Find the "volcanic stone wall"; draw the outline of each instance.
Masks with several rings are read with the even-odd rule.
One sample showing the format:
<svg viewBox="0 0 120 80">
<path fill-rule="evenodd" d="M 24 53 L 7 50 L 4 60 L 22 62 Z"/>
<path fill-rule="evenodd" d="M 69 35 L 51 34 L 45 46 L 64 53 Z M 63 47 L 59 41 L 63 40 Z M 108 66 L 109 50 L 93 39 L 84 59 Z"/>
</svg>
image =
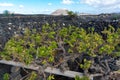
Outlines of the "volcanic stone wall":
<svg viewBox="0 0 120 80">
<path fill-rule="evenodd" d="M 12 36 L 15 34 L 20 33 L 19 35 L 22 35 L 25 28 L 26 27 L 31 28 L 29 29 L 37 28 L 35 29 L 40 30 L 42 25 L 46 23 L 49 23 L 51 26 L 53 23 L 57 24 L 57 27 L 61 27 L 63 26 L 68 27 L 66 26 L 72 25 L 78 27 L 82 27 L 86 29 L 86 28 L 90 27 L 94 27 L 96 32 L 99 32 L 105 28 L 103 27 L 108 27 L 108 25 L 111 25 L 115 27 L 116 28 L 120 27 L 120 16 L 117 16 L 117 18 L 111 15 L 86 15 L 86 16 L 84 15 L 75 17 L 65 16 L 58 16 L 42 15 L 23 15 L 21 16 L 14 16 L 4 17 L 0 16 L 0 50 L 2 50 L 5 44 L 10 38 Z"/>
</svg>

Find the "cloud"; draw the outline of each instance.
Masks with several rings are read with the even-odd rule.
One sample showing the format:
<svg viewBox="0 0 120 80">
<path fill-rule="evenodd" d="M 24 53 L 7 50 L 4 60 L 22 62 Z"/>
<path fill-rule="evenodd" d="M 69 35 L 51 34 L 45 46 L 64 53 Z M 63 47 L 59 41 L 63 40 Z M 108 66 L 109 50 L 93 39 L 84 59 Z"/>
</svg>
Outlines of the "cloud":
<svg viewBox="0 0 120 80">
<path fill-rule="evenodd" d="M 88 5 L 95 7 L 104 8 L 116 8 L 120 7 L 120 0 L 82 0 L 81 2 Z"/>
<path fill-rule="evenodd" d="M 48 3 L 49 6 L 53 5 L 51 4 L 53 3 Z"/>
<path fill-rule="evenodd" d="M 51 10 L 47 9 L 46 9 L 41 12 L 51 12 Z"/>
<path fill-rule="evenodd" d="M 53 10 L 51 9 L 46 9 L 36 12 L 38 13 L 45 14 L 49 14 L 53 12 Z"/>
<path fill-rule="evenodd" d="M 24 8 L 24 6 L 23 5 L 19 5 L 19 8 Z"/>
<path fill-rule="evenodd" d="M 69 5 L 74 3 L 74 1 L 72 0 L 62 0 L 62 4 L 64 4 Z"/>
<path fill-rule="evenodd" d="M 11 7 L 15 5 L 11 3 L 0 3 L 0 7 Z"/>
</svg>

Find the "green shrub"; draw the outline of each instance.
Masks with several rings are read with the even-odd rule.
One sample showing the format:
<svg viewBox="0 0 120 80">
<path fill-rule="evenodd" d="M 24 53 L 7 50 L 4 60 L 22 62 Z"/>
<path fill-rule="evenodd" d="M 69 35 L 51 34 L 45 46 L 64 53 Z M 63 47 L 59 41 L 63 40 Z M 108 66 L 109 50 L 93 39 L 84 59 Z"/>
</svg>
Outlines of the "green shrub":
<svg viewBox="0 0 120 80">
<path fill-rule="evenodd" d="M 103 31 L 101 32 L 106 35 L 108 35 L 107 36 L 106 40 L 103 40 L 102 36 L 94 31 L 94 29 L 90 29 L 92 30 L 88 33 L 83 28 L 73 27 L 75 26 L 64 27 L 55 31 L 49 24 L 47 24 L 42 27 L 42 31 L 41 32 L 37 32 L 36 29 L 31 30 L 27 29 L 25 31 L 23 36 L 15 36 L 10 39 L 6 44 L 3 52 L 0 53 L 2 54 L 1 56 L 6 59 L 12 59 L 27 63 L 31 63 L 34 59 L 38 59 L 38 58 L 42 57 L 47 60 L 54 61 L 54 58 L 58 48 L 60 48 L 63 50 L 64 47 L 66 53 L 81 54 L 85 53 L 92 57 L 96 57 L 98 55 L 106 54 L 110 54 L 116 52 L 115 49 L 120 42 L 119 40 L 120 38 L 120 29 L 117 29 L 117 31 L 114 31 L 114 28 L 110 26 L 108 30 L 106 29 Z M 70 45 L 67 47 L 69 48 L 65 48 L 66 44 Z"/>
<path fill-rule="evenodd" d="M 77 16 L 77 14 L 72 11 L 68 11 L 68 16 L 71 18 L 73 18 Z"/>
<path fill-rule="evenodd" d="M 84 76 L 80 78 L 81 77 L 77 76 L 76 75 L 75 80 L 90 80 L 88 77 Z"/>
<path fill-rule="evenodd" d="M 5 73 L 3 77 L 3 80 L 10 80 L 10 75 L 7 73 Z"/>
<path fill-rule="evenodd" d="M 50 26 L 49 24 L 45 24 L 41 29 L 42 30 L 38 32 L 36 29 L 31 30 L 27 29 L 25 29 L 23 36 L 16 36 L 16 35 L 9 40 L 5 45 L 4 51 L 0 53 L 0 54 L 3 59 L 19 61 L 28 64 L 33 63 L 36 59 L 40 59 L 41 60 L 43 64 L 48 63 L 56 63 L 55 60 L 56 59 L 60 58 L 58 55 L 62 54 L 63 55 L 62 59 L 64 60 L 64 57 L 68 54 L 72 56 L 73 55 L 77 54 L 80 56 L 82 56 L 82 54 L 86 54 L 93 59 L 87 60 L 85 57 L 83 60 L 83 64 L 79 63 L 80 67 L 81 68 L 87 72 L 87 70 L 92 66 L 90 65 L 94 64 L 92 60 L 94 60 L 93 58 L 101 56 L 109 55 L 115 57 L 119 56 L 120 54 L 120 46 L 119 48 L 120 40 L 120 29 L 119 27 L 116 31 L 111 25 L 107 30 L 106 28 L 101 32 L 108 37 L 106 37 L 105 41 L 102 36 L 94 31 L 94 28 L 88 28 L 89 32 L 82 28 L 80 28 L 73 26 L 66 27 L 62 27 L 56 30 L 55 24 L 54 26 Z"/>
<path fill-rule="evenodd" d="M 33 71 L 29 74 L 29 76 L 24 80 L 36 80 L 37 78 L 37 73 Z"/>
</svg>

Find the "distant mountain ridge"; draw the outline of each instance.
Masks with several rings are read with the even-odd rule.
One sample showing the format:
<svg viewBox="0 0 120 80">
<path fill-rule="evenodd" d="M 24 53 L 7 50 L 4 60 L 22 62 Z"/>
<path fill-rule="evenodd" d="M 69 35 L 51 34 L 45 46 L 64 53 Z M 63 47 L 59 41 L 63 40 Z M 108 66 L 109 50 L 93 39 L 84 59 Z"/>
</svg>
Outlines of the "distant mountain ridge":
<svg viewBox="0 0 120 80">
<path fill-rule="evenodd" d="M 68 14 L 69 10 L 65 9 L 58 9 L 51 13 L 51 15 L 59 16 L 62 15 L 70 15 Z M 77 15 L 91 15 L 93 14 L 85 13 L 77 13 Z"/>
<path fill-rule="evenodd" d="M 68 15 L 68 10 L 66 9 L 57 9 L 57 10 L 51 13 L 51 15 L 57 15 L 55 16 L 60 15 Z"/>
</svg>

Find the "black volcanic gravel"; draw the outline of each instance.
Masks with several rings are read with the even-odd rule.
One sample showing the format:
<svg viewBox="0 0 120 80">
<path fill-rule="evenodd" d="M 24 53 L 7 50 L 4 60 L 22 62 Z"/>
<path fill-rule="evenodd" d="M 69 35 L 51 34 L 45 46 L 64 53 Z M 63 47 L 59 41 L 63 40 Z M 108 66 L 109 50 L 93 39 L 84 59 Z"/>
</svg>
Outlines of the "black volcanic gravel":
<svg viewBox="0 0 120 80">
<path fill-rule="evenodd" d="M 25 27 L 29 27 L 30 29 L 35 28 L 38 30 L 40 30 L 42 25 L 46 23 L 48 23 L 52 25 L 54 23 L 58 26 L 56 27 L 61 27 L 63 26 L 68 27 L 66 26 L 72 25 L 78 27 L 82 27 L 86 29 L 89 27 L 94 27 L 96 32 L 100 33 L 104 28 L 104 27 L 108 27 L 108 25 L 111 25 L 115 27 L 116 28 L 120 27 L 120 16 L 117 14 L 116 13 L 117 17 L 115 17 L 115 14 L 102 14 L 100 15 L 83 15 L 72 18 L 71 18 L 68 16 L 59 16 L 43 15 L 16 15 L 13 17 L 7 17 L 0 15 L 0 51 L 3 48 L 5 43 L 9 40 L 11 36 L 15 34 L 20 33 L 22 34 L 22 30 L 23 31 Z"/>
</svg>

